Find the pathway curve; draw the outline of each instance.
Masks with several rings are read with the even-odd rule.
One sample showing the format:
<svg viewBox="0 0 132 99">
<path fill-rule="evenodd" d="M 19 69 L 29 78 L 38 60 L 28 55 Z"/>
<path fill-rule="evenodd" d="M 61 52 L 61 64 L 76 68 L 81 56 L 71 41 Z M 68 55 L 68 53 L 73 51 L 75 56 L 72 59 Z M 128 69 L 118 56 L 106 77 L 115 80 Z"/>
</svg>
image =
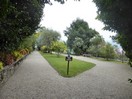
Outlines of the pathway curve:
<svg viewBox="0 0 132 99">
<path fill-rule="evenodd" d="M 21 65 L 17 70 L 15 73 L 1 89 L 0 92 L 0 99 L 132 99 L 132 84 L 131 84 L 127 81 L 132 75 L 132 68 L 131 68 L 127 65 L 118 64 L 100 61 L 84 57 L 73 57 L 75 58 L 86 61 L 94 62 L 96 65 L 95 67 L 75 77 L 71 78 L 65 78 L 60 76 L 37 51 L 35 51 L 25 59 Z"/>
</svg>

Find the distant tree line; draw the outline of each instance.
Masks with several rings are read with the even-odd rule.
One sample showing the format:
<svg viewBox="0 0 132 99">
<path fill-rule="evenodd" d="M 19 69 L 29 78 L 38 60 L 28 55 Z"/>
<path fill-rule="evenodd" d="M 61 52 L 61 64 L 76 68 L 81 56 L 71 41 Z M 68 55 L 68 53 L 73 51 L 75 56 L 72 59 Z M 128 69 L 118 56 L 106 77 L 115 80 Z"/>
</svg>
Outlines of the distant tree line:
<svg viewBox="0 0 132 99">
<path fill-rule="evenodd" d="M 66 51 L 67 47 L 66 48 L 66 43 L 60 40 L 61 36 L 59 32 L 49 29 L 45 28 L 46 27 L 41 27 L 38 31 L 40 32 L 40 36 L 37 38 L 36 43 L 39 48 L 39 50 L 41 50 L 43 52 L 48 53 L 52 53 L 53 51 L 58 53 L 58 57 L 60 53 Z"/>
<path fill-rule="evenodd" d="M 119 46 L 114 46 L 107 42 L 105 42 L 104 38 L 101 37 L 97 31 L 91 28 L 89 28 L 88 23 L 81 19 L 77 19 L 71 23 L 70 27 L 67 28 L 64 32 L 68 39 L 67 41 L 67 45 L 70 50 L 71 51 L 72 51 L 77 55 L 90 54 L 92 56 L 105 58 L 106 60 L 113 59 L 120 59 L 120 61 L 122 56 L 123 57 L 122 60 L 123 62 L 123 59 L 126 60 L 125 55 L 123 56 L 119 48 L 117 47 Z"/>
<path fill-rule="evenodd" d="M 130 0 L 93 0 L 93 1 L 96 5 L 98 9 L 98 14 L 97 19 L 101 20 L 105 25 L 104 29 L 107 30 L 116 32 L 118 34 L 113 38 L 119 42 L 125 52 L 126 56 L 129 58 L 129 62 L 132 67 L 132 32 L 131 34 L 132 28 L 132 17 L 131 19 L 132 12 L 132 8 L 131 4 L 132 6 L 132 1 Z"/>
</svg>

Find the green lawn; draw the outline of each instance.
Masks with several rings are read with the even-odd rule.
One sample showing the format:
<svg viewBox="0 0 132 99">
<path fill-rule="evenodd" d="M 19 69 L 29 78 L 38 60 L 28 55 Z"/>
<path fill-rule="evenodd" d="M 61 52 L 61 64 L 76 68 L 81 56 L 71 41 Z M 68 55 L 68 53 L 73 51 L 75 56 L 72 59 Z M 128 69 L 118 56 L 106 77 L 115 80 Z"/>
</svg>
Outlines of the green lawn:
<svg viewBox="0 0 132 99">
<path fill-rule="evenodd" d="M 61 76 L 66 77 L 72 77 L 77 75 L 85 71 L 90 69 L 96 65 L 92 63 L 91 63 L 78 60 L 74 59 L 72 59 L 74 60 L 70 62 L 69 75 L 67 75 L 67 61 L 65 61 L 65 57 L 63 56 L 56 57 L 58 56 L 54 54 L 49 54 L 40 52 L 41 54 L 50 64 Z"/>
<path fill-rule="evenodd" d="M 124 62 L 122 63 L 121 61 L 113 60 L 108 60 L 108 61 L 104 58 L 94 57 L 90 57 L 90 58 L 102 61 L 113 62 L 119 64 L 128 64 L 128 62 Z"/>
</svg>

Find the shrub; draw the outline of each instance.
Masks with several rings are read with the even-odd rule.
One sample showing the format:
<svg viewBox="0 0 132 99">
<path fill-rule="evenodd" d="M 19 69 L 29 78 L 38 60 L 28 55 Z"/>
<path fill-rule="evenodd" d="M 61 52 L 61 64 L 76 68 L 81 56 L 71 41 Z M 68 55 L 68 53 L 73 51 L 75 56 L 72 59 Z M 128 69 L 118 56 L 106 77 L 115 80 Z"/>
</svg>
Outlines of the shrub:
<svg viewBox="0 0 132 99">
<path fill-rule="evenodd" d="M 24 49 L 20 50 L 20 52 L 22 55 L 26 55 L 27 53 L 28 52 Z"/>
<path fill-rule="evenodd" d="M 42 52 L 47 52 L 47 50 L 48 50 L 46 46 L 42 46 L 41 49 Z"/>
<path fill-rule="evenodd" d="M 14 61 L 14 56 L 11 54 L 7 54 L 6 57 L 6 65 L 8 65 L 12 64 L 15 60 Z"/>
<path fill-rule="evenodd" d="M 3 68 L 3 64 L 4 63 L 0 62 L 0 72 Z"/>
<path fill-rule="evenodd" d="M 14 59 L 15 61 L 23 57 L 23 55 L 18 51 L 13 51 L 12 54 L 14 57 Z"/>
</svg>

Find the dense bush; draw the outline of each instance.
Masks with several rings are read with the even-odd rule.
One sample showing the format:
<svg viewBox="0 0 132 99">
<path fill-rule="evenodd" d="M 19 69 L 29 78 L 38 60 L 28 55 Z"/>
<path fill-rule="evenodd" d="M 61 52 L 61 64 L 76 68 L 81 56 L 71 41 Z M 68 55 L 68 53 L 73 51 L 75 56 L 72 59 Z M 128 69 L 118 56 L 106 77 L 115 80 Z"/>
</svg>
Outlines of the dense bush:
<svg viewBox="0 0 132 99">
<path fill-rule="evenodd" d="M 24 56 L 18 51 L 13 51 L 12 53 L 14 57 L 15 62 L 17 60 L 18 60 Z"/>
<path fill-rule="evenodd" d="M 3 64 L 4 63 L 0 62 L 0 72 L 3 68 Z"/>
<path fill-rule="evenodd" d="M 30 53 L 30 50 L 25 48 L 26 49 L 22 49 L 19 51 L 13 51 L 10 53 L 0 53 L 0 57 L 1 55 L 0 60 L 0 66 L 2 64 L 3 67 L 7 65 L 9 65 L 16 61 L 20 59 L 26 55 Z"/>
</svg>

